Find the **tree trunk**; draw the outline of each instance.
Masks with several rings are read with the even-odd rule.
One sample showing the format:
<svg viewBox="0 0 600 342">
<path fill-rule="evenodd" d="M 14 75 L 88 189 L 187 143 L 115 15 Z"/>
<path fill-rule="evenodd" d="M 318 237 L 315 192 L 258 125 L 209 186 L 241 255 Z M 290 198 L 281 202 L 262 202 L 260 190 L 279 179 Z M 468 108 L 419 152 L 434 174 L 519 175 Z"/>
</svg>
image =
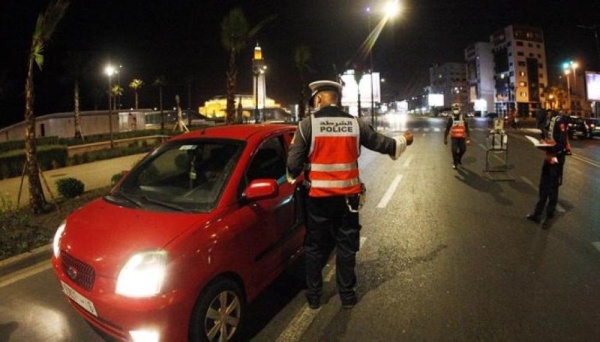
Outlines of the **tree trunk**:
<svg viewBox="0 0 600 342">
<path fill-rule="evenodd" d="M 33 112 L 34 100 L 33 65 L 34 60 L 31 56 L 29 61 L 27 77 L 25 87 L 25 150 L 27 165 L 27 173 L 29 185 L 29 190 L 30 196 L 29 200 L 30 208 L 33 213 L 37 214 L 42 212 L 46 203 L 44 196 L 39 174 L 39 170 L 36 155 L 35 117 Z"/>
<path fill-rule="evenodd" d="M 75 138 L 78 139 L 82 139 L 83 141 L 83 136 L 81 128 L 80 104 L 79 95 L 79 82 L 77 78 L 76 77 L 74 84 L 74 112 Z"/>
<path fill-rule="evenodd" d="M 235 91 L 237 75 L 237 71 L 235 63 L 235 50 L 231 49 L 230 55 L 229 66 L 229 70 L 227 74 L 227 91 L 226 114 L 226 124 L 230 125 L 234 124 L 235 118 Z"/>
<path fill-rule="evenodd" d="M 138 97 L 138 93 L 136 89 L 135 94 L 135 107 L 136 111 L 139 107 L 138 104 L 139 106 Z"/>
</svg>

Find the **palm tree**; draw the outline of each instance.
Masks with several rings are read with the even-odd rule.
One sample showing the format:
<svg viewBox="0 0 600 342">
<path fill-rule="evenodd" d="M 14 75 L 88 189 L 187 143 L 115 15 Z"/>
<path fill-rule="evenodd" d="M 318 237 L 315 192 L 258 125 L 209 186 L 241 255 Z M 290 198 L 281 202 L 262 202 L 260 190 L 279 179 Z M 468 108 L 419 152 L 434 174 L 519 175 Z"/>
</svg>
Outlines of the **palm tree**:
<svg viewBox="0 0 600 342">
<path fill-rule="evenodd" d="M 294 52 L 294 61 L 299 73 L 300 80 L 301 86 L 299 100 L 299 104 L 298 119 L 302 120 L 306 114 L 306 88 L 307 90 L 306 73 L 309 72 L 314 72 L 314 68 L 313 70 L 308 63 L 312 57 L 310 49 L 306 46 L 297 46 Z"/>
<path fill-rule="evenodd" d="M 123 88 L 119 85 L 117 84 L 113 84 L 111 88 L 111 93 L 113 101 L 113 103 L 112 105 L 114 110 L 118 109 L 117 108 L 117 106 L 118 98 L 123 95 Z"/>
<path fill-rule="evenodd" d="M 27 74 L 25 84 L 25 111 L 24 115 L 25 123 L 25 147 L 27 171 L 30 197 L 29 201 L 31 210 L 36 214 L 42 212 L 44 208 L 45 200 L 39 174 L 39 167 L 37 162 L 36 153 L 35 119 L 34 110 L 34 62 L 41 71 L 44 63 L 44 47 L 51 37 L 54 30 L 66 12 L 69 5 L 69 0 L 52 0 L 44 13 L 38 16 L 34 32 L 32 38 L 31 50 L 28 56 L 27 67 Z"/>
<path fill-rule="evenodd" d="M 135 109 L 137 110 L 139 107 L 139 101 L 138 94 L 138 90 L 142 88 L 144 84 L 143 80 L 139 79 L 133 79 L 129 86 L 134 92 L 135 98 Z"/>
<path fill-rule="evenodd" d="M 165 125 L 165 121 L 163 109 L 163 86 L 164 88 L 166 82 L 165 79 L 164 75 L 160 75 L 162 76 L 157 77 L 153 83 L 153 85 L 159 88 L 159 103 L 161 122 L 161 132 L 165 133 L 164 132 Z"/>
<path fill-rule="evenodd" d="M 76 52 L 74 53 L 69 53 L 63 62 L 66 72 L 66 80 L 73 83 L 74 119 L 74 137 L 77 139 L 84 139 L 81 127 L 80 104 L 80 92 L 79 81 L 84 73 L 86 72 L 88 58 L 84 53 Z"/>
<path fill-rule="evenodd" d="M 554 103 L 555 103 L 559 104 L 557 105 L 558 109 L 563 109 L 563 103 L 567 101 L 568 96 L 567 95 L 567 91 L 564 89 L 560 87 L 555 86 L 551 86 L 544 89 L 544 93 L 546 97 L 546 98 L 551 99 L 550 101 L 552 109 L 555 109 Z"/>
<path fill-rule="evenodd" d="M 230 125 L 235 123 L 235 92 L 237 81 L 237 76 L 238 72 L 236 62 L 236 56 L 245 48 L 248 43 L 268 21 L 272 20 L 274 16 L 266 19 L 251 29 L 249 27 L 246 17 L 241 8 L 237 7 L 230 11 L 221 23 L 221 39 L 223 46 L 229 53 L 229 65 L 227 73 L 227 81 L 226 124 Z"/>
</svg>

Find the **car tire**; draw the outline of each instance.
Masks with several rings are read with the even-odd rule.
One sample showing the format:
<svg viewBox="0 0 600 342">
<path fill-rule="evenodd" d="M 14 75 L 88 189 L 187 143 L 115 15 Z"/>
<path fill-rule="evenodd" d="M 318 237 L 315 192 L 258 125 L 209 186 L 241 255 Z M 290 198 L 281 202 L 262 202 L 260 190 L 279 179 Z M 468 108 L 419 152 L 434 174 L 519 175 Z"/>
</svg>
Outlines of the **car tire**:
<svg viewBox="0 0 600 342">
<path fill-rule="evenodd" d="M 189 331 L 190 341 L 228 341 L 235 340 L 238 333 L 239 333 L 246 306 L 245 299 L 239 285 L 235 281 L 225 278 L 218 278 L 207 286 L 200 295 L 195 305 L 190 322 L 190 326 Z"/>
</svg>

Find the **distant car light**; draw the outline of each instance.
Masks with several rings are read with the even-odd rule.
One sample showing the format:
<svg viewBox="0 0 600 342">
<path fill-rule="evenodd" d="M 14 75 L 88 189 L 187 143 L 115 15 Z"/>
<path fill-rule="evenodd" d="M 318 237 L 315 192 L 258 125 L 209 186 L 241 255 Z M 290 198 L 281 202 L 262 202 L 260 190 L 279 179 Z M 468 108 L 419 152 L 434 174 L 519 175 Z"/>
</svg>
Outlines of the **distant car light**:
<svg viewBox="0 0 600 342">
<path fill-rule="evenodd" d="M 120 272 L 117 280 L 116 293 L 128 297 L 149 297 L 160 293 L 165 274 L 167 257 L 167 253 L 163 251 L 149 251 L 135 254 L 127 262 Z"/>
<path fill-rule="evenodd" d="M 66 227 L 66 223 L 64 220 L 59 226 L 54 236 L 53 241 L 53 249 L 54 257 L 58 257 L 60 253 L 60 245 L 59 247 L 60 240 L 63 234 Z"/>
</svg>

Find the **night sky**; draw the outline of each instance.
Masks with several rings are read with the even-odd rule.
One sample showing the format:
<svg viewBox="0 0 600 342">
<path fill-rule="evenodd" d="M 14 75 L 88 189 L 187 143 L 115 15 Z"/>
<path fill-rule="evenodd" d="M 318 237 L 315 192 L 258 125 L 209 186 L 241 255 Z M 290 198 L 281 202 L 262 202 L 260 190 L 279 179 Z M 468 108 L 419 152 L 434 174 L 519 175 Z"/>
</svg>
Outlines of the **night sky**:
<svg viewBox="0 0 600 342">
<path fill-rule="evenodd" d="M 72 110 L 72 85 L 66 76 L 64 63 L 70 53 L 83 54 L 88 61 L 85 75 L 81 81 L 81 110 L 106 109 L 107 78 L 102 71 L 108 61 L 122 65 L 119 81 L 124 89 L 123 108 L 133 107 L 133 95 L 128 86 L 133 78 L 140 78 L 146 83 L 140 92 L 140 107 L 158 107 L 158 89 L 151 84 L 159 76 L 164 75 L 167 84 L 164 89 L 164 108 L 173 107 L 175 94 L 181 95 L 183 108 L 188 106 L 186 79 L 192 78 L 191 108 L 196 108 L 209 98 L 224 94 L 228 55 L 220 43 L 220 22 L 233 7 L 241 6 L 251 26 L 272 15 L 277 15 L 238 56 L 239 71 L 237 93 L 252 93 L 251 57 L 256 40 L 261 44 L 268 69 L 267 80 L 267 95 L 286 106 L 296 103 L 300 92 L 300 82 L 293 58 L 294 47 L 307 45 L 313 54 L 311 64 L 315 71 L 309 79 L 332 78 L 355 56 L 368 33 L 369 22 L 365 7 L 384 1 L 353 0 L 230 0 L 72 0 L 71 5 L 46 48 L 44 69 L 35 75 L 36 96 L 35 111 L 36 115 Z M 550 79 L 556 83 L 562 61 L 575 59 L 588 70 L 600 68 L 593 31 L 577 26 L 600 27 L 600 17 L 594 1 L 404 0 L 402 14 L 386 25 L 373 49 L 373 64 L 386 80 L 384 91 L 400 99 L 419 94 L 428 81 L 428 68 L 432 63 L 462 62 L 464 47 L 478 41 L 487 41 L 493 32 L 513 23 L 532 25 L 544 29 Z M 3 43 L 3 62 L 0 71 L 0 128 L 22 120 L 24 109 L 23 93 L 27 56 L 36 19 L 50 1 L 3 0 L 0 15 L 0 38 Z M 373 14 L 371 25 L 375 24 L 379 14 Z"/>
</svg>

